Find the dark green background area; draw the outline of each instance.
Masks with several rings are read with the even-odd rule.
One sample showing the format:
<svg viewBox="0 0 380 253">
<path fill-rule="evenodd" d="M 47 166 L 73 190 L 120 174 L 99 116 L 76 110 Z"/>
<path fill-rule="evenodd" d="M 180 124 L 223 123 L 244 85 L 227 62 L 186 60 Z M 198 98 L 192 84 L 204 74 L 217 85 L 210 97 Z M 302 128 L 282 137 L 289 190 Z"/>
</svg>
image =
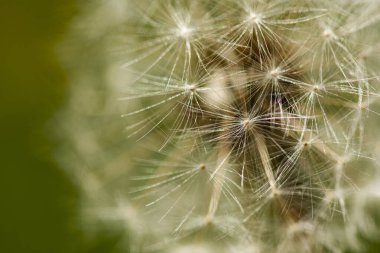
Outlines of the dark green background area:
<svg viewBox="0 0 380 253">
<path fill-rule="evenodd" d="M 72 19 L 78 12 L 75 0 L 60 1 L 46 0 L 10 0 L 0 2 L 0 159 L 0 253 L 61 253 L 84 252 L 122 252 L 117 248 L 119 235 L 103 231 L 90 238 L 86 236 L 78 224 L 78 209 L 80 202 L 78 191 L 55 161 L 53 155 L 59 142 L 50 137 L 48 127 L 54 114 L 63 106 L 68 93 L 67 75 L 60 66 L 56 52 L 56 46 L 62 41 Z M 372 252 L 380 252 L 373 248 Z"/>
<path fill-rule="evenodd" d="M 59 63 L 56 51 L 57 45 L 61 42 L 69 28 L 70 21 L 78 13 L 75 1 L 33 0 L 0 1 L 0 142 L 0 253 L 19 253 L 115 252 L 118 237 L 114 234 L 104 233 L 88 238 L 78 225 L 78 217 L 79 195 L 77 190 L 55 161 L 53 156 L 58 142 L 49 136 L 49 123 L 57 110 L 63 106 L 68 92 L 68 87 L 66 75 Z"/>
</svg>

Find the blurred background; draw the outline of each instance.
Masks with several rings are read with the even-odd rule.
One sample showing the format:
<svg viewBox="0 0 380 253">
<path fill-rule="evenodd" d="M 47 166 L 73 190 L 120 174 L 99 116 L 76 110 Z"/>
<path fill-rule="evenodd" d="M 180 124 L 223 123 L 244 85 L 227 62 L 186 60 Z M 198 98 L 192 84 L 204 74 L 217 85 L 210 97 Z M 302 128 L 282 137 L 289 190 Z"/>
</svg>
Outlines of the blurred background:
<svg viewBox="0 0 380 253">
<path fill-rule="evenodd" d="M 80 203 L 78 190 L 55 160 L 54 156 L 56 147 L 60 143 L 50 134 L 56 112 L 66 103 L 68 92 L 67 74 L 58 59 L 57 47 L 62 41 L 70 26 L 70 22 L 78 12 L 78 1 L 70 0 L 55 1 L 51 0 L 14 0 L 10 1 L 2 1 L 0 5 L 0 29 L 1 33 L 0 44 L 0 152 L 1 161 L 0 192 L 0 253 L 26 252 L 31 253 L 106 252 L 122 252 L 116 248 L 119 233 L 99 229 L 98 233 L 90 237 L 79 227 L 78 210 Z M 379 252 L 379 242 L 368 242 L 368 252 Z"/>
<path fill-rule="evenodd" d="M 118 236 L 109 232 L 86 237 L 79 225 L 78 216 L 79 195 L 78 190 L 55 161 L 54 154 L 58 141 L 50 134 L 55 113 L 63 106 L 67 98 L 68 90 L 67 75 L 59 62 L 57 49 L 69 28 L 71 19 L 78 13 L 77 2 L 72 0 L 14 0 L 10 1 L 1 1 L 0 6 L 0 105 L 0 155 L 1 159 L 0 192 L 0 252 L 5 253 L 27 252 L 31 253 L 114 252 L 114 245 Z"/>
</svg>

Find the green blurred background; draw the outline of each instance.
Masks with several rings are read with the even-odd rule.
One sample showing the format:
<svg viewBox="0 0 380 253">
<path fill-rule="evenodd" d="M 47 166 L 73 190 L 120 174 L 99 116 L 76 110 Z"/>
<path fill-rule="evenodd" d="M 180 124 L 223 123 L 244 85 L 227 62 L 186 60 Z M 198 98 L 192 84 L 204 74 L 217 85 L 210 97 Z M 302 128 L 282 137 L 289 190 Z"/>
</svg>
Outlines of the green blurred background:
<svg viewBox="0 0 380 253">
<path fill-rule="evenodd" d="M 48 134 L 51 120 L 54 115 L 64 104 L 68 92 L 67 75 L 60 65 L 57 55 L 57 47 L 62 41 L 69 28 L 70 21 L 78 13 L 77 2 L 72 0 L 12 0 L 8 1 L 0 1 L 0 101 L 0 155 L 1 159 L 0 192 L 0 253 L 24 253 L 115 252 L 118 234 L 100 233 L 89 238 L 79 228 L 77 218 L 78 214 L 79 196 L 78 191 L 54 160 L 55 147 L 59 144 Z"/>
<path fill-rule="evenodd" d="M 0 29 L 1 33 L 0 44 L 0 153 L 1 161 L 0 190 L 0 253 L 10 253 L 23 252 L 27 253 L 122 252 L 117 247 L 120 234 L 99 230 L 95 236 L 89 237 L 80 229 L 78 218 L 79 193 L 69 178 L 59 167 L 53 157 L 58 142 L 48 134 L 51 121 L 57 111 L 64 105 L 68 92 L 67 75 L 59 63 L 56 51 L 57 45 L 61 43 L 69 27 L 70 21 L 78 13 L 77 2 L 73 0 L 60 1 L 46 0 L 13 0 L 0 2 Z M 377 247 L 369 247 L 368 252 L 380 252 Z"/>
</svg>

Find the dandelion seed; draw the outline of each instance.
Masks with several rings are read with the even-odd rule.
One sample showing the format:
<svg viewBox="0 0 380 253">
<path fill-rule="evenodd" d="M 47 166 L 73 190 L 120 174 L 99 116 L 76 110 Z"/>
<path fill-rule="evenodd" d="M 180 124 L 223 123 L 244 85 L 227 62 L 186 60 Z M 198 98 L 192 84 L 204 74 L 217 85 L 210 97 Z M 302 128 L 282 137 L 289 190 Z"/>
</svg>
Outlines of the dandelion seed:
<svg viewBox="0 0 380 253">
<path fill-rule="evenodd" d="M 270 70 L 268 74 L 268 79 L 277 80 L 279 79 L 282 72 L 282 71 L 278 66 L 277 68 Z"/>
<path fill-rule="evenodd" d="M 322 36 L 328 40 L 336 40 L 338 38 L 336 34 L 335 34 L 331 28 L 328 27 L 324 29 L 322 35 Z"/>
<path fill-rule="evenodd" d="M 247 18 L 247 22 L 252 25 L 258 25 L 262 22 L 262 18 L 261 15 L 254 12 L 250 12 Z"/>
<path fill-rule="evenodd" d="M 188 40 L 191 35 L 193 29 L 190 28 L 185 25 L 180 25 L 176 31 L 176 35 L 183 38 L 183 39 Z"/>
</svg>

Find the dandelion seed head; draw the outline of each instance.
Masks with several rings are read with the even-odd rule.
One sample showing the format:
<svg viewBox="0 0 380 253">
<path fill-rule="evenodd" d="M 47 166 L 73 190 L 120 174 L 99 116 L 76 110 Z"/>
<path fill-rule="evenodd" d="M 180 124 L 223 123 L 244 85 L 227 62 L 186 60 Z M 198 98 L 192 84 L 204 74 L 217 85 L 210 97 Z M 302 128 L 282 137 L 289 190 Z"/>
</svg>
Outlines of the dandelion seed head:
<svg viewBox="0 0 380 253">
<path fill-rule="evenodd" d="M 78 150 L 78 162 L 70 154 L 66 160 L 76 168 L 89 168 L 80 176 L 81 188 L 86 188 L 85 176 L 94 175 L 96 186 L 86 189 L 86 200 L 96 206 L 109 206 L 115 192 L 122 193 L 126 203 L 115 207 L 99 209 L 108 220 L 123 220 L 125 227 L 143 232 L 136 233 L 136 249 L 149 252 L 201 252 L 203 245 L 197 243 L 200 238 L 209 252 L 253 252 L 253 248 L 259 252 L 306 252 L 319 253 L 326 248 L 336 253 L 358 230 L 369 231 L 364 208 L 367 194 L 378 197 L 378 180 L 368 175 L 379 168 L 371 148 L 377 144 L 373 129 L 367 129 L 367 120 L 375 126 L 378 106 L 379 75 L 375 64 L 379 38 L 375 32 L 380 22 L 379 16 L 371 7 L 375 1 L 316 1 L 254 0 L 128 1 L 128 8 L 123 7 L 123 12 L 131 12 L 127 18 L 113 16 L 102 11 L 102 4 L 85 20 L 103 20 L 108 15 L 111 20 L 100 30 L 93 24 L 88 24 L 102 43 L 95 50 L 105 61 L 77 78 L 84 89 L 75 88 L 69 114 L 63 121 L 66 127 L 74 131 L 66 146 Z M 122 70 L 129 73 L 116 78 L 109 70 L 105 80 L 101 68 L 113 62 L 115 54 L 123 63 Z M 127 111 L 121 120 L 111 120 L 121 107 Z M 88 110 L 82 107 L 84 94 L 90 94 Z M 128 104 L 118 105 L 115 101 L 120 93 Z M 128 133 L 128 140 L 119 140 L 123 130 Z M 98 193 L 104 190 L 104 195 L 94 197 L 93 188 Z M 85 146 L 78 136 L 87 136 Z M 87 63 L 74 66 L 93 68 Z M 138 156 L 143 162 L 131 162 Z M 89 40 L 77 31 L 84 41 Z"/>
</svg>

